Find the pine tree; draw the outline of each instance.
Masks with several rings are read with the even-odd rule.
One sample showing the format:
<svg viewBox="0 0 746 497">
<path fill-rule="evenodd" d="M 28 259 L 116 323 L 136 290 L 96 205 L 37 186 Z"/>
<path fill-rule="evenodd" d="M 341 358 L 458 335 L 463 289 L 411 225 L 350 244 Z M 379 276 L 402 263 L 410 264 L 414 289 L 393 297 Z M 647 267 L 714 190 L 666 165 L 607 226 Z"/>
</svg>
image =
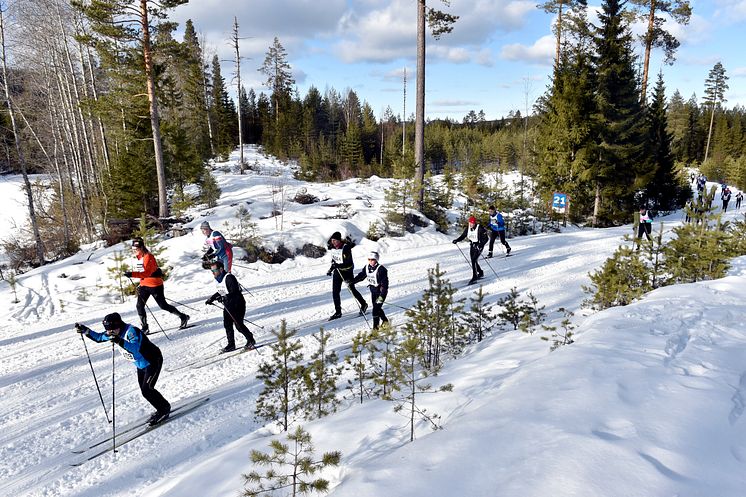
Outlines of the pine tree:
<svg viewBox="0 0 746 497">
<path fill-rule="evenodd" d="M 296 334 L 296 330 L 288 330 L 286 321 L 282 319 L 279 331 L 272 330 L 271 334 L 276 338 L 276 342 L 270 346 L 272 354 L 269 360 L 262 361 L 259 367 L 257 378 L 265 384 L 257 399 L 255 410 L 256 419 L 278 422 L 283 431 L 288 431 L 290 423 L 294 420 L 299 407 L 305 369 L 301 362 L 303 361 L 302 344 L 298 341 L 292 340 Z"/>
<path fill-rule="evenodd" d="M 345 359 L 348 369 L 352 371 L 353 377 L 348 380 L 347 388 L 351 391 L 354 396 L 359 398 L 362 405 L 365 397 L 369 397 L 374 393 L 369 383 L 375 379 L 375 354 L 378 349 L 375 341 L 376 333 L 371 331 L 361 330 L 352 339 L 351 353 Z"/>
<path fill-rule="evenodd" d="M 610 307 L 627 305 L 652 289 L 648 268 L 641 259 L 639 253 L 629 245 L 621 245 L 614 253 L 611 258 L 607 259 L 601 269 L 594 272 L 589 275 L 592 285 L 583 287 L 584 291 L 593 295 L 584 304 L 598 310 L 602 310 Z"/>
<path fill-rule="evenodd" d="M 218 185 L 213 175 L 208 168 L 205 172 L 200 190 L 199 200 L 205 204 L 207 208 L 212 208 L 216 206 L 221 194 L 221 190 Z"/>
<path fill-rule="evenodd" d="M 390 322 L 382 324 L 375 332 L 374 339 L 377 343 L 376 352 L 380 352 L 380 355 L 374 363 L 374 381 L 381 389 L 380 394 L 382 398 L 387 399 L 391 393 L 392 373 L 391 366 L 399 339 L 396 329 L 392 327 Z"/>
<path fill-rule="evenodd" d="M 727 100 L 724 97 L 725 92 L 729 87 L 726 82 L 728 78 L 726 75 L 725 70 L 721 62 L 717 62 L 710 71 L 705 82 L 705 103 L 710 106 L 710 121 L 704 158 L 704 162 L 707 162 L 709 154 L 710 142 L 711 138 L 715 113 L 717 108 Z"/>
<path fill-rule="evenodd" d="M 123 274 L 125 271 L 129 271 L 129 266 L 127 263 L 128 258 L 125 255 L 123 251 L 116 251 L 112 257 L 113 265 L 107 268 L 107 272 L 114 281 L 113 285 L 108 288 L 118 293 L 121 303 L 125 303 L 125 295 L 134 295 L 134 287 L 127 282 Z"/>
<path fill-rule="evenodd" d="M 320 418 L 335 412 L 339 401 L 337 397 L 337 380 L 340 374 L 337 364 L 339 360 L 336 352 L 328 349 L 328 343 L 330 336 L 322 327 L 314 337 L 317 341 L 318 347 L 311 357 L 311 361 L 306 365 L 304 378 L 305 386 L 303 403 L 306 419 Z"/>
<path fill-rule="evenodd" d="M 275 495 L 279 491 L 290 491 L 290 495 L 307 494 L 313 492 L 327 492 L 329 488 L 329 482 L 322 478 L 311 478 L 317 473 L 330 466 L 338 466 L 341 459 L 341 453 L 337 451 L 324 453 L 319 461 L 315 459 L 311 436 L 301 426 L 297 426 L 294 432 L 287 435 L 288 444 L 284 444 L 277 440 L 270 441 L 271 453 L 267 454 L 252 449 L 250 457 L 252 463 L 259 466 L 268 466 L 266 473 L 262 475 L 255 471 L 243 475 L 245 484 L 252 484 L 257 486 L 244 490 L 243 497 L 256 497 L 264 494 Z"/>
<path fill-rule="evenodd" d="M 449 353 L 453 355 L 459 352 L 458 344 L 460 336 L 466 332 L 462 324 L 457 318 L 461 301 L 454 299 L 456 290 L 445 277 L 445 272 L 441 270 L 438 263 L 436 267 L 428 270 L 428 287 L 415 305 L 405 312 L 409 320 L 405 326 L 406 334 L 420 338 L 423 352 L 423 367 L 435 371 L 440 368 L 443 356 Z"/>
<path fill-rule="evenodd" d="M 483 292 L 483 288 L 481 285 L 471 298 L 470 312 L 464 313 L 463 318 L 466 328 L 470 331 L 472 339 L 480 343 L 484 337 L 495 325 L 496 316 L 491 311 L 491 306 L 486 304 L 484 300 L 487 294 Z"/>
<path fill-rule="evenodd" d="M 518 328 L 524 333 L 533 334 L 535 328 L 540 325 L 546 317 L 546 313 L 544 311 L 545 306 L 539 306 L 538 300 L 531 291 L 527 293 L 528 302 L 523 303 L 520 321 Z"/>
<path fill-rule="evenodd" d="M 392 394 L 386 399 L 395 403 L 394 411 L 406 413 L 409 419 L 408 425 L 410 429 L 410 441 L 414 441 L 414 431 L 417 417 L 424 420 L 434 429 L 440 428 L 438 423 L 440 416 L 434 413 L 430 413 L 417 402 L 421 395 L 441 392 L 452 391 L 453 385 L 447 384 L 435 389 L 426 380 L 433 374 L 428 367 L 421 368 L 421 364 L 427 364 L 427 357 L 423 352 L 421 340 L 414 331 L 408 331 L 407 336 L 398 346 L 393 357 L 392 365 Z"/>
<path fill-rule="evenodd" d="M 517 330 L 523 314 L 523 307 L 519 300 L 520 295 L 516 287 L 512 287 L 508 295 L 498 300 L 496 304 L 503 309 L 496 315 L 505 323 L 511 324 L 513 326 L 513 330 Z"/>
<path fill-rule="evenodd" d="M 573 331 L 575 327 L 570 319 L 575 313 L 564 308 L 559 308 L 557 311 L 563 314 L 564 318 L 560 323 L 561 331 L 558 331 L 556 326 L 550 326 L 542 325 L 542 328 L 546 331 L 550 331 L 551 333 L 550 337 L 546 337 L 542 336 L 541 339 L 545 341 L 552 341 L 550 347 L 550 351 L 553 351 L 562 346 L 574 343 L 573 336 L 574 336 Z"/>
</svg>

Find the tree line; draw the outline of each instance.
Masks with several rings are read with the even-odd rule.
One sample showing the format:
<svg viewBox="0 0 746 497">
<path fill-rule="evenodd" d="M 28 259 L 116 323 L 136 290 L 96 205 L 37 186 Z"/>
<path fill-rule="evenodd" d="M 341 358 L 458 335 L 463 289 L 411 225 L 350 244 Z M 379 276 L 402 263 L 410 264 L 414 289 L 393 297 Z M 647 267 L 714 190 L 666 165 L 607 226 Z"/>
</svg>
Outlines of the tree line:
<svg viewBox="0 0 746 497">
<path fill-rule="evenodd" d="M 303 97 L 297 89 L 284 46 L 275 38 L 258 70 L 265 76 L 266 94 L 232 84 L 237 74 L 224 75 L 218 55 L 209 54 L 192 21 L 186 21 L 181 41 L 175 38 L 177 25 L 168 19 L 172 9 L 187 0 L 137 1 L 20 0 L 11 4 L 0 2 L 5 101 L 0 138 L 4 153 L 0 165 L 4 172 L 47 173 L 52 180 L 45 187 L 26 181 L 34 244 L 22 247 L 38 263 L 74 252 L 80 242 L 99 238 L 111 218 L 177 215 L 193 203 L 214 201 L 216 185 L 205 165 L 209 159 L 225 157 L 240 143 L 260 143 L 267 153 L 299 162 L 299 177 L 313 182 L 372 175 L 407 178 L 419 176 L 414 117 L 397 114 L 390 106 L 376 111 L 352 89 L 310 88 Z M 471 178 L 480 171 L 519 171 L 534 180 L 536 197 L 544 204 L 556 190 L 570 195 L 572 219 L 603 225 L 628 221 L 639 202 L 664 211 L 682 205 L 687 193 L 680 174 L 684 166 L 700 166 L 711 179 L 746 187 L 746 113 L 742 107 L 724 107 L 727 78 L 724 67 L 717 63 L 706 83 L 702 102 L 694 94 L 687 101 L 677 92 L 667 101 L 662 73 L 646 101 L 649 51 L 661 47 L 671 61 L 679 42 L 662 28 L 660 15 L 665 12 L 684 24 L 691 13 L 688 2 L 632 2 L 632 8 L 616 0 L 605 1 L 596 27 L 587 20 L 584 1 L 553 0 L 539 7 L 558 14 L 556 58 L 552 80 L 535 107 L 489 122 L 482 111 L 471 111 L 459 122 L 451 119 L 427 121 L 424 132 L 424 162 L 430 172 L 463 172 Z M 649 23 L 642 37 L 644 68 L 640 76 L 630 31 L 630 12 Z M 232 42 L 235 49 L 235 71 L 240 71 L 239 25 L 234 18 Z M 188 184 L 198 184 L 203 195 L 187 194 Z M 478 188 L 467 188 L 475 198 L 483 194 Z"/>
</svg>

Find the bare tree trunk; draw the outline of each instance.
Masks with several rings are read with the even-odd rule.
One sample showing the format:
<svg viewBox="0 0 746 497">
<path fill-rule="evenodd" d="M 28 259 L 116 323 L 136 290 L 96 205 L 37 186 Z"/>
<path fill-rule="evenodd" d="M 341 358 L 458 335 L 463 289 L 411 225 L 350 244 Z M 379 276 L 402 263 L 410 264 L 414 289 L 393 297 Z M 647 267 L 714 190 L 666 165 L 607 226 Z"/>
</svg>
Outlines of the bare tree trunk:
<svg viewBox="0 0 746 497">
<path fill-rule="evenodd" d="M 425 92 L 425 76 L 426 38 L 425 19 L 426 9 L 425 0 L 417 0 L 417 71 L 416 94 L 415 139 L 415 159 L 416 175 L 415 182 L 417 191 L 416 198 L 418 208 L 421 212 L 424 207 L 424 177 L 425 173 L 424 160 L 424 124 Z"/>
<path fill-rule="evenodd" d="M 237 83 L 237 94 L 238 126 L 240 162 L 240 173 L 243 174 L 245 169 L 244 153 L 243 146 L 242 114 L 241 101 L 241 83 L 240 68 L 239 35 L 237 18 L 234 15 L 234 26 L 232 39 L 235 52 L 236 73 Z"/>
<path fill-rule="evenodd" d="M 558 5 L 557 35 L 556 44 L 556 50 L 555 63 L 558 68 L 560 63 L 561 49 L 562 24 L 563 22 L 563 6 L 564 2 L 560 1 Z"/>
<path fill-rule="evenodd" d="M 406 84 L 407 84 L 406 68 L 405 66 L 403 77 L 403 108 L 402 131 L 402 156 L 406 155 L 405 154 L 406 144 L 406 92 L 407 88 Z"/>
<path fill-rule="evenodd" d="M 709 151 L 711 139 L 714 120 L 714 116 L 717 103 L 713 101 L 712 106 L 711 119 L 710 121 L 705 153 L 704 160 L 703 162 L 707 162 Z"/>
<path fill-rule="evenodd" d="M 598 224 L 598 218 L 600 211 L 601 201 L 600 184 L 596 182 L 595 196 L 593 216 L 592 223 L 595 228 Z"/>
<path fill-rule="evenodd" d="M 160 128 L 160 122 L 153 71 L 148 14 L 148 0 L 140 0 L 140 19 L 143 36 L 142 44 L 148 97 L 149 99 L 151 124 L 154 144 L 154 148 L 158 186 L 159 208 L 159 217 L 164 218 L 169 216 L 169 208 L 167 200 L 165 169 Z"/>
<path fill-rule="evenodd" d="M 211 155 L 213 158 L 215 155 L 214 143 L 212 121 L 210 112 L 209 95 L 207 90 L 208 86 L 205 68 L 206 65 L 204 55 L 205 39 L 203 36 L 201 45 L 203 48 L 200 54 L 200 61 L 203 84 L 204 97 L 206 118 L 207 118 L 208 132 Z"/>
<path fill-rule="evenodd" d="M 653 32 L 655 28 L 654 22 L 655 20 L 656 0 L 650 0 L 650 8 L 647 31 L 645 38 L 645 48 L 643 68 L 643 75 L 641 85 L 641 101 L 645 106 L 646 102 L 646 92 L 649 75 L 649 70 L 650 56 L 652 48 L 652 44 L 654 36 Z"/>
<path fill-rule="evenodd" d="M 3 87 L 16 147 L 24 183 L 24 187 L 27 197 L 29 215 L 35 242 L 37 260 L 41 266 L 45 263 L 44 248 L 41 238 L 35 211 L 31 186 L 28 176 L 27 169 L 16 122 L 13 105 L 11 100 L 10 89 L 7 70 L 7 59 L 5 37 L 5 10 L 0 2 L 0 44 L 2 51 L 2 65 Z"/>
</svg>

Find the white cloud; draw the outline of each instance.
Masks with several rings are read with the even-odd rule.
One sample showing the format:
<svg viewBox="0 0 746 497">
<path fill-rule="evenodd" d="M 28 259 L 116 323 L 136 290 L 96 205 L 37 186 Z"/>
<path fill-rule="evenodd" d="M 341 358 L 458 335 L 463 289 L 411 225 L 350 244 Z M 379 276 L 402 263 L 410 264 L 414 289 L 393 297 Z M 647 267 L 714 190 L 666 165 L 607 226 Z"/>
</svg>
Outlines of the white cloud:
<svg viewBox="0 0 746 497">
<path fill-rule="evenodd" d="M 715 12 L 714 17 L 723 19 L 727 23 L 734 23 L 746 20 L 746 0 L 716 0 L 719 6 Z"/>
<path fill-rule="evenodd" d="M 343 39 L 335 47 L 335 52 L 344 62 L 386 62 L 400 58 L 413 58 L 416 54 L 416 3 L 411 0 L 393 0 L 382 6 L 368 8 L 374 3 L 357 1 L 338 23 L 338 35 Z M 428 53 L 432 56 L 453 62 L 462 63 L 475 60 L 482 65 L 492 64 L 489 54 L 484 52 L 483 45 L 487 44 L 496 33 L 513 31 L 522 27 L 528 14 L 536 10 L 534 1 L 524 0 L 452 0 L 450 7 L 438 6 L 449 13 L 460 16 L 451 33 L 443 35 L 439 41 L 428 38 Z"/>
<path fill-rule="evenodd" d="M 556 38 L 552 35 L 545 35 L 537 40 L 533 45 L 529 46 L 521 44 L 513 44 L 505 45 L 501 51 L 501 58 L 507 60 L 528 62 L 541 65 L 551 65 L 555 51 L 556 45 Z"/>
</svg>

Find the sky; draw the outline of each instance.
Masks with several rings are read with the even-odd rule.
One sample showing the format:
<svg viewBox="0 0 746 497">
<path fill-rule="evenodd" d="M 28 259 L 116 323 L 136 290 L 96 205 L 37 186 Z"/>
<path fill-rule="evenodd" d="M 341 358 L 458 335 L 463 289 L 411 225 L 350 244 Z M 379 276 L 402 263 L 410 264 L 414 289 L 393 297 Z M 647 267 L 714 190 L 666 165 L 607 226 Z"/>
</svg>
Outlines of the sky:
<svg viewBox="0 0 746 497">
<path fill-rule="evenodd" d="M 191 18 L 205 39 L 208 53 L 217 53 L 223 61 L 224 75 L 228 79 L 235 73 L 232 50 L 228 42 L 234 15 L 238 21 L 241 38 L 242 81 L 257 92 L 266 91 L 265 78 L 258 71 L 275 36 L 286 50 L 301 96 L 313 85 L 322 91 L 328 87 L 341 91 L 351 88 L 379 114 L 389 105 L 396 115 L 403 112 L 403 71 L 407 71 L 407 117 L 414 111 L 416 52 L 416 0 L 254 0 L 193 0 L 173 11 L 173 19 L 181 23 Z M 449 7 L 437 0 L 429 0 L 428 5 L 460 16 L 451 33 L 436 41 L 429 35 L 427 50 L 426 115 L 430 118 L 449 117 L 460 120 L 471 110 L 484 110 L 488 119 L 498 118 L 518 109 L 523 113 L 547 90 L 555 46 L 550 26 L 556 17 L 537 8 L 538 0 L 452 0 Z M 674 65 L 663 65 L 660 49 L 653 54 L 650 66 L 651 75 L 663 71 L 669 96 L 677 88 L 687 99 L 693 94 L 701 97 L 708 71 L 720 60 L 730 78 L 726 105 L 746 105 L 746 61 L 739 52 L 746 20 L 746 0 L 692 0 L 693 15 L 688 26 L 668 25 L 681 42 Z M 601 2 L 590 0 L 590 10 L 598 9 Z M 634 32 L 642 32 L 642 24 L 633 27 Z"/>
</svg>

